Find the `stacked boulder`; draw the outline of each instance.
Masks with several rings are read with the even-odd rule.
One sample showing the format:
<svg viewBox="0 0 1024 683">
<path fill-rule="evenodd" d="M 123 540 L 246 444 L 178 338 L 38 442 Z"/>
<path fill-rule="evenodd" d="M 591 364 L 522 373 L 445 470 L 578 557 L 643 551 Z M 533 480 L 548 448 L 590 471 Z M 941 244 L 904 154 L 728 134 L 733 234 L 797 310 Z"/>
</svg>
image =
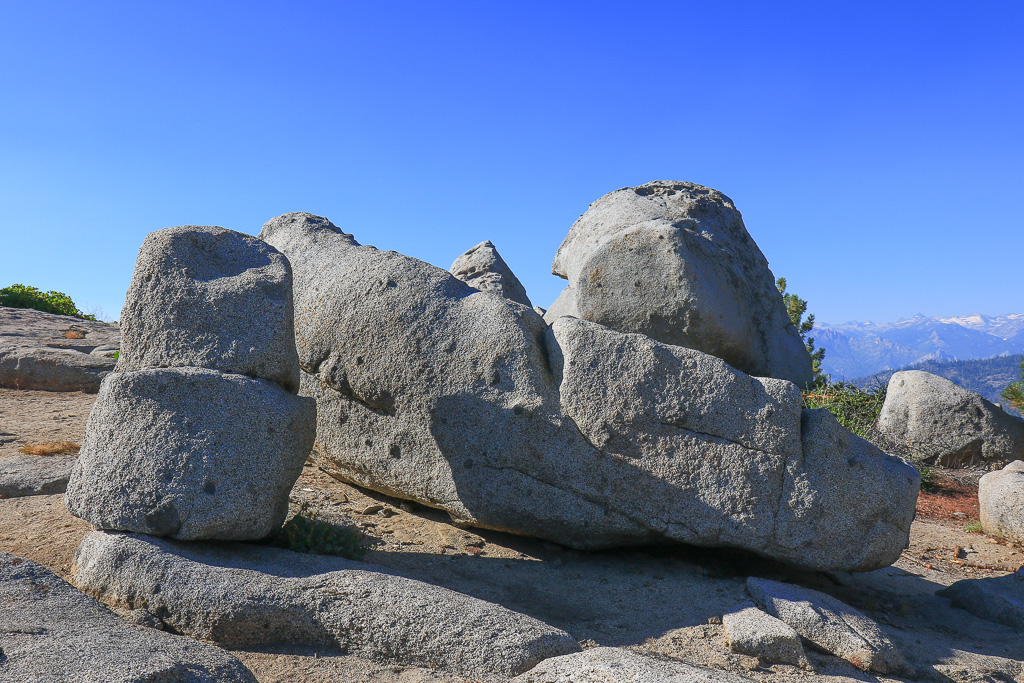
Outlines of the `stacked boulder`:
<svg viewBox="0 0 1024 683">
<path fill-rule="evenodd" d="M 285 254 L 294 268 L 296 332 L 303 394 L 317 399 L 317 457 L 324 468 L 356 484 L 444 509 L 460 523 L 536 536 L 578 548 L 600 548 L 670 541 L 741 548 L 814 569 L 870 570 L 892 563 L 906 546 L 919 484 L 917 470 L 843 429 L 827 411 L 802 411 L 799 388 L 787 380 L 747 376 L 716 356 L 571 317 L 558 317 L 550 326 L 528 306 L 473 288 L 450 273 L 407 256 L 362 245 L 321 216 L 293 212 L 268 221 L 259 236 Z"/>
<path fill-rule="evenodd" d="M 183 226 L 150 233 L 142 245 L 121 318 L 123 341 L 116 370 L 104 379 L 88 422 L 82 448 L 68 484 L 66 503 L 71 512 L 100 528 L 182 539 L 256 540 L 274 533 L 286 518 L 289 493 L 313 444 L 315 425 L 315 403 L 298 395 L 298 365 L 294 341 L 291 268 L 279 251 L 248 235 L 216 227 Z"/>
<path fill-rule="evenodd" d="M 573 224 L 555 256 L 551 272 L 569 283 L 544 316 L 549 324 L 561 316 L 571 316 L 601 324 L 621 332 L 640 333 L 666 344 L 688 347 L 721 358 L 744 373 L 788 380 L 802 387 L 813 379 L 811 358 L 789 317 L 766 259 L 745 228 L 742 217 L 730 198 L 714 189 L 687 182 L 655 181 L 641 186 L 622 188 L 600 198 Z"/>
</svg>

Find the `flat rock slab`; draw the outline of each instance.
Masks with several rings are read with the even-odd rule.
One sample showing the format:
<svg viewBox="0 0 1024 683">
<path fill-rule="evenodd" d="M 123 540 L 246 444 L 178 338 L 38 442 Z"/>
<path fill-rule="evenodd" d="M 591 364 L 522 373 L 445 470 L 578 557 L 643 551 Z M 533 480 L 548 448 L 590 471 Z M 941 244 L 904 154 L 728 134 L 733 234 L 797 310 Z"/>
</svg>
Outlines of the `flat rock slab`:
<svg viewBox="0 0 1024 683">
<path fill-rule="evenodd" d="M 852 607 L 824 593 L 792 585 L 753 577 L 747 579 L 747 589 L 754 601 L 769 614 L 788 624 L 800 635 L 823 649 L 848 661 L 860 669 L 886 674 L 907 673 L 910 668 L 897 648 L 883 633 L 876 622 Z"/>
<path fill-rule="evenodd" d="M 598 647 L 574 654 L 566 655 L 546 660 L 530 671 L 513 679 L 513 683 L 750 683 L 750 679 L 734 674 L 662 659 L 620 648 Z"/>
<path fill-rule="evenodd" d="M 75 555 L 74 582 L 88 593 L 130 609 L 144 608 L 176 631 L 233 648 L 288 644 L 334 647 L 378 661 L 439 668 L 463 676 L 496 681 L 522 673 L 547 658 L 580 650 L 569 634 L 506 608 L 442 588 L 391 574 L 375 566 L 334 557 L 300 554 L 275 548 L 238 544 L 181 544 L 151 537 L 95 532 L 85 538 Z"/>
<path fill-rule="evenodd" d="M 0 657 L 0 681 L 38 681 L 134 683 L 183 683 L 222 682 L 256 683 L 256 678 L 233 656 L 217 647 L 159 631 L 131 625 L 93 599 L 83 594 L 40 565 L 0 551 L 0 632 L 3 651 Z"/>
<path fill-rule="evenodd" d="M 17 455 L 0 458 L 0 499 L 34 495 L 48 495 L 65 493 L 70 474 L 77 457 L 70 455 L 60 456 Z"/>
<path fill-rule="evenodd" d="M 953 606 L 965 610 L 979 618 L 1006 625 L 1024 634 L 1024 566 L 1013 573 L 1000 577 L 989 577 L 977 579 L 963 579 L 944 589 L 940 590 L 937 594 L 951 599 Z"/>
<path fill-rule="evenodd" d="M 787 624 L 753 606 L 749 606 L 727 614 L 723 616 L 723 625 L 726 631 L 728 645 L 732 652 L 757 657 L 771 663 L 785 663 L 805 667 L 809 665 L 798 633 Z"/>
<path fill-rule="evenodd" d="M 57 315 L 29 309 L 0 307 L 0 387 L 30 390 L 96 392 L 104 376 L 112 370 L 116 362 L 112 356 L 120 346 L 120 327 L 115 323 L 84 320 L 70 316 Z"/>
</svg>

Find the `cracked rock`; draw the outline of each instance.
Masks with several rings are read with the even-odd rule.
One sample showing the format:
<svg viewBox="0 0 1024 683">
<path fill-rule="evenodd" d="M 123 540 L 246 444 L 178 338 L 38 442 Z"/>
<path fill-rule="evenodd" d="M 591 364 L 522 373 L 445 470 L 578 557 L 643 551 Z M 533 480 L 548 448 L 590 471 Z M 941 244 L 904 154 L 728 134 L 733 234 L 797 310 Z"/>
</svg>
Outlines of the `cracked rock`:
<svg viewBox="0 0 1024 683">
<path fill-rule="evenodd" d="M 322 467 L 356 484 L 444 509 L 459 523 L 536 536 L 577 548 L 600 548 L 670 540 L 707 546 L 728 545 L 815 569 L 871 570 L 894 562 L 907 542 L 919 481 L 916 470 L 847 432 L 821 411 L 802 411 L 799 389 L 789 381 L 745 375 L 715 356 L 563 316 L 549 328 L 533 310 L 503 298 L 482 294 L 441 269 L 402 255 L 361 245 L 324 218 L 302 213 L 284 215 L 265 224 L 261 237 L 287 255 L 294 272 L 297 347 L 303 372 L 301 393 L 317 399 L 317 457 Z"/>
</svg>

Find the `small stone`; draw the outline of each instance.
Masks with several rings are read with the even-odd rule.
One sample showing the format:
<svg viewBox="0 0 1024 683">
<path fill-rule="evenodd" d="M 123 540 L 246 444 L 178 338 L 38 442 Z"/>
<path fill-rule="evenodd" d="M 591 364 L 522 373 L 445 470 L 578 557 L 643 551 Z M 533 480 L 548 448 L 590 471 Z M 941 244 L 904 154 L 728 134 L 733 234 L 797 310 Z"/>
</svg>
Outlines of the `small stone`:
<svg viewBox="0 0 1024 683">
<path fill-rule="evenodd" d="M 722 616 L 722 622 L 725 627 L 728 645 L 732 652 L 756 657 L 770 663 L 781 663 L 790 664 L 806 668 L 808 663 L 799 634 L 784 622 L 754 607 L 750 606 Z"/>
<path fill-rule="evenodd" d="M 505 262 L 491 241 L 485 241 L 472 248 L 456 259 L 449 270 L 452 275 L 478 290 L 495 294 L 532 308 L 524 287 Z"/>
<path fill-rule="evenodd" d="M 886 674 L 908 673 L 909 667 L 894 643 L 887 638 L 875 622 L 857 610 L 826 594 L 797 586 L 753 577 L 747 579 L 747 589 L 754 601 L 769 614 L 786 623 L 800 635 L 825 650 L 848 661 L 859 669 Z"/>
</svg>

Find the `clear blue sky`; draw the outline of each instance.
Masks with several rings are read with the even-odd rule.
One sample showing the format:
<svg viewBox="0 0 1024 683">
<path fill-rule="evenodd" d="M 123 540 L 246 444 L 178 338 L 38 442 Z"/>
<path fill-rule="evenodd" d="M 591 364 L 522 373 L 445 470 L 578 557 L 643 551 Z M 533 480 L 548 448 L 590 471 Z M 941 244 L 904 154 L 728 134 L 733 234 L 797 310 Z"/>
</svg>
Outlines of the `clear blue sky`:
<svg viewBox="0 0 1024 683">
<path fill-rule="evenodd" d="M 1021 282 L 1024 217 L 1024 2 L 872 2 L 556 3 L 410 2 L 24 2 L 0 1 L 0 287 L 15 282 L 68 292 L 80 306 L 117 319 L 139 245 L 148 231 L 179 224 L 214 224 L 254 234 L 275 215 L 302 210 L 327 216 L 363 243 L 400 251 L 445 268 L 465 249 L 485 239 L 493 240 L 538 305 L 549 305 L 564 283 L 549 274 L 551 258 L 572 222 L 596 199 L 611 190 L 656 179 L 687 180 L 714 187 L 733 198 L 776 275 L 783 275 L 821 321 L 893 320 L 902 316 L 1024 312 Z"/>
</svg>

